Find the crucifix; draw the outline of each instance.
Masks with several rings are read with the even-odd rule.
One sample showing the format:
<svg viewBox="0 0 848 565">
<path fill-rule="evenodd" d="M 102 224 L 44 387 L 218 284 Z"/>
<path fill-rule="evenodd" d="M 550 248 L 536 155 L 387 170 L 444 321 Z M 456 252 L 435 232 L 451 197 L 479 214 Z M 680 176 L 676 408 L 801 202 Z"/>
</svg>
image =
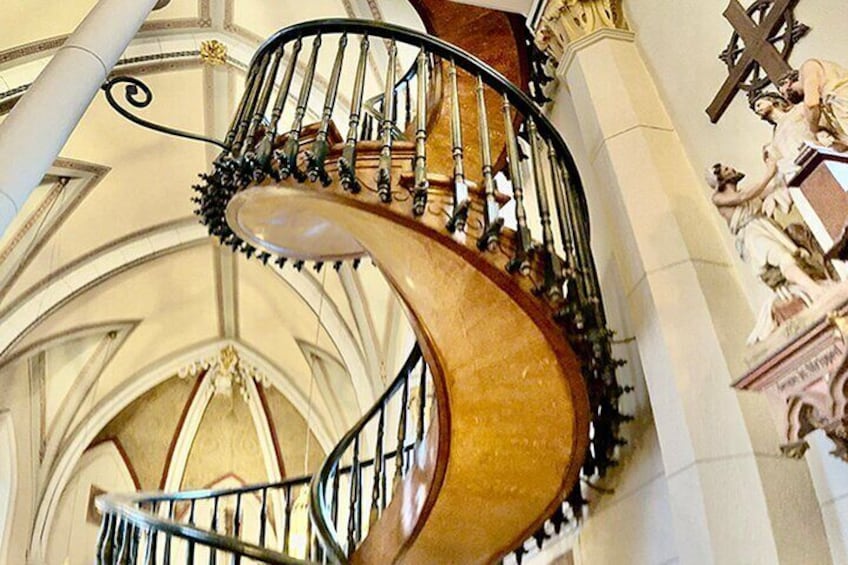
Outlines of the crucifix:
<svg viewBox="0 0 848 565">
<path fill-rule="evenodd" d="M 735 31 L 729 45 L 719 57 L 728 65 L 729 74 L 718 93 L 706 111 L 713 123 L 718 121 L 740 89 L 750 92 L 760 90 L 770 82 L 775 82 L 785 73 L 791 69 L 786 61 L 796 41 L 809 31 L 808 27 L 795 21 L 792 12 L 799 0 L 756 0 L 746 11 L 737 0 L 731 0 L 723 15 L 731 24 Z M 782 44 L 780 51 L 776 44 Z M 761 71 L 765 72 L 765 77 L 761 76 Z"/>
</svg>

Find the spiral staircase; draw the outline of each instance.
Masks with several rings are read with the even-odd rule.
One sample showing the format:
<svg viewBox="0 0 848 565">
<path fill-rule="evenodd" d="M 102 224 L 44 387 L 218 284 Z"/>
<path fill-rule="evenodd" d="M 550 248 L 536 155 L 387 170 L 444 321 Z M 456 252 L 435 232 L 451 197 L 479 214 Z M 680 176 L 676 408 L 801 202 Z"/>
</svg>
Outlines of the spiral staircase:
<svg viewBox="0 0 848 565">
<path fill-rule="evenodd" d="M 604 474 L 613 464 L 619 427 L 628 417 L 618 412 L 619 386 L 589 241 L 587 207 L 576 167 L 562 138 L 527 95 L 482 61 L 443 41 L 398 26 L 355 20 L 324 20 L 283 28 L 260 47 L 249 67 L 245 91 L 225 140 L 211 140 L 224 148 L 195 190 L 200 220 L 227 246 L 256 260 L 299 268 L 371 257 L 407 307 L 418 343 L 393 383 L 328 456 L 315 476 L 230 490 L 102 496 L 97 504 L 104 515 L 97 550 L 98 563 L 485 563 L 499 561 L 530 538 L 544 539 L 546 519 L 556 528 L 580 515 L 580 479 Z M 111 103 L 118 106 L 111 90 L 125 82 L 127 101 L 140 108 L 150 102 L 149 90 L 137 79 L 119 76 L 103 86 Z M 369 76 L 369 61 L 379 46 L 385 70 L 379 81 Z M 307 124 L 307 109 L 320 99 L 320 120 Z M 248 496 L 258 500 L 259 514 L 250 516 L 242 510 Z M 328 84 L 316 85 L 317 68 L 327 67 Z M 153 125 L 122 110 L 137 123 Z M 369 93 L 378 81 L 384 90 Z"/>
</svg>

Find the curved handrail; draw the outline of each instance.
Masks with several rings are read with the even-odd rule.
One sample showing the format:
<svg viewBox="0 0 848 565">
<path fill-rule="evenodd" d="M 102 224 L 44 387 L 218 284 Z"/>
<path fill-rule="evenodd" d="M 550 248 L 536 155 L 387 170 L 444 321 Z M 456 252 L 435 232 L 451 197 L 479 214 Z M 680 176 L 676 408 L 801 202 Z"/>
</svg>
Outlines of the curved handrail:
<svg viewBox="0 0 848 565">
<path fill-rule="evenodd" d="M 342 438 L 327 456 L 316 474 L 317 479 L 310 484 L 310 503 L 309 508 L 311 520 L 315 527 L 318 537 L 327 553 L 340 562 L 344 562 L 346 557 L 344 552 L 330 528 L 329 510 L 326 498 L 326 486 L 329 482 L 334 471 L 339 472 L 338 466 L 344 453 L 348 450 L 365 428 L 386 405 L 389 399 L 397 393 L 414 369 L 422 359 L 421 347 L 416 343 L 412 351 L 395 379 L 369 410 L 360 419 Z"/>
<path fill-rule="evenodd" d="M 291 177 L 301 183 L 318 181 L 326 187 L 334 182 L 324 165 L 331 150 L 330 128 L 348 33 L 362 35 L 349 121 L 349 134 L 336 160 L 339 185 L 353 194 L 360 190 L 354 167 L 369 36 L 391 39 L 389 70 L 394 68 L 397 41 L 421 48 L 418 64 L 424 66 L 424 55 L 438 57 L 449 64 L 450 108 L 450 142 L 440 139 L 443 151 L 449 144 L 453 163 L 453 210 L 445 227 L 449 231 L 464 230 L 471 199 L 463 170 L 462 126 L 456 74 L 457 67 L 476 77 L 482 172 L 485 184 L 484 233 L 476 243 L 481 252 L 497 249 L 503 223 L 495 196 L 486 119 L 484 84 L 503 98 L 502 108 L 506 124 L 522 124 L 532 162 L 531 178 L 537 198 L 542 245 L 533 242 L 521 198 L 521 156 L 512 126 L 504 129 L 516 204 L 515 249 L 506 271 L 529 276 L 532 262 L 543 269 L 543 282 L 533 281 L 534 290 L 555 309 L 554 319 L 561 324 L 582 362 L 591 406 L 594 432 L 584 466 L 584 476 L 603 473 L 613 461 L 619 423 L 627 419 L 617 410 L 622 388 L 616 383 L 615 370 L 619 363 L 611 353 L 611 332 L 607 329 L 597 271 L 589 246 L 590 230 L 585 192 L 572 155 L 562 137 L 529 96 L 481 60 L 441 40 L 402 27 L 370 21 L 337 19 L 306 22 L 282 29 L 262 44 L 251 62 L 246 89 L 225 142 L 232 147 L 216 158 L 212 175 L 202 175 L 205 184 L 195 188 L 199 194 L 197 212 L 225 244 L 246 250 L 248 257 L 257 250 L 229 228 L 223 213 L 234 194 L 269 179 L 280 182 Z M 337 483 L 342 455 L 354 445 L 352 478 L 359 492 L 351 492 L 351 509 L 355 501 L 357 516 L 348 525 L 348 554 L 361 538 L 362 476 L 357 447 L 363 430 L 379 413 L 381 431 L 387 402 L 407 380 L 399 378 L 331 453 L 310 490 L 312 516 L 332 559 L 346 558 L 327 518 L 326 486 L 332 477 Z M 306 136 L 303 123 L 323 34 L 341 35 L 318 129 Z M 413 215 L 424 215 L 429 185 L 426 158 L 427 126 L 418 123 L 415 142 Z M 297 58 L 305 37 L 313 39 L 290 131 L 278 136 L 278 123 L 286 104 Z M 380 202 L 392 203 L 392 145 L 388 118 L 380 124 L 382 143 L 375 180 Z M 552 182 L 560 237 L 567 261 L 558 258 L 546 185 Z M 386 489 L 375 482 L 371 509 L 379 514 L 378 499 L 386 503 Z M 392 108 L 393 79 L 386 81 L 387 108 Z M 288 55 L 285 73 L 280 72 L 285 51 Z M 417 94 L 426 105 L 426 91 L 422 87 Z M 379 464 L 383 465 L 382 443 L 378 442 Z M 579 502 L 579 487 L 572 499 Z M 300 166 L 305 155 L 308 168 Z M 403 456 L 394 461 L 401 466 Z M 276 89 L 276 102 L 270 101 Z"/>
<path fill-rule="evenodd" d="M 307 565 L 311 562 L 293 558 L 287 555 L 229 536 L 159 516 L 153 513 L 144 511 L 136 506 L 145 503 L 182 500 L 196 500 L 215 496 L 216 491 L 206 490 L 202 491 L 190 491 L 165 495 L 158 493 L 141 493 L 133 495 L 120 495 L 112 494 L 99 496 L 95 501 L 96 507 L 104 514 L 104 521 L 110 517 L 123 517 L 125 522 L 133 524 L 136 528 L 159 532 L 194 542 L 214 549 L 226 551 L 263 562 L 278 565 Z M 301 477 L 290 482 L 304 485 Z M 239 493 L 239 489 L 230 489 L 231 494 Z M 262 485 L 256 489 L 245 489 L 241 492 L 261 489 Z M 194 499 L 190 496 L 198 493 L 202 495 Z M 221 490 L 219 496 L 225 496 Z"/>
<path fill-rule="evenodd" d="M 250 64 L 251 68 L 263 57 L 285 43 L 301 38 L 316 35 L 335 33 L 353 33 L 399 40 L 413 45 L 417 45 L 445 59 L 454 61 L 457 66 L 471 73 L 480 75 L 484 83 L 498 91 L 507 95 L 515 108 L 525 116 L 532 116 L 542 137 L 553 143 L 558 154 L 563 159 L 575 188 L 581 200 L 588 233 L 590 226 L 588 218 L 588 207 L 576 163 L 567 145 L 553 124 L 538 108 L 531 98 L 512 83 L 498 71 L 480 59 L 440 39 L 397 25 L 370 20 L 348 19 L 328 19 L 308 21 L 287 27 L 275 33 L 262 44 L 254 55 Z"/>
<path fill-rule="evenodd" d="M 198 502 L 220 500 L 225 498 L 278 491 L 285 493 L 286 513 L 291 509 L 291 493 L 296 489 L 310 485 L 310 516 L 315 528 L 312 539 L 318 541 L 320 550 L 324 550 L 326 555 L 335 555 L 337 547 L 327 541 L 334 541 L 330 532 L 313 508 L 317 485 L 325 485 L 326 478 L 333 472 L 339 475 L 351 475 L 356 471 L 353 465 L 341 466 L 340 461 L 345 449 L 395 394 L 422 359 L 421 347 L 416 343 L 394 380 L 374 404 L 346 434 L 328 456 L 317 474 L 297 477 L 275 482 L 219 489 L 198 489 L 173 493 L 151 492 L 128 494 L 105 494 L 98 497 L 94 503 L 104 516 L 97 550 L 99 562 L 105 564 L 108 560 L 100 558 L 106 535 L 114 536 L 117 524 L 157 535 L 173 536 L 194 544 L 275 565 L 310 565 L 312 561 L 299 559 L 278 551 L 232 536 L 225 535 L 213 529 L 204 528 L 192 523 L 179 522 L 173 518 L 174 507 L 180 503 L 193 505 Z M 383 453 L 381 459 L 372 458 L 356 462 L 360 469 L 374 467 L 392 458 L 404 457 L 415 445 L 405 443 L 397 449 Z M 157 513 L 162 504 L 168 504 L 169 514 L 167 518 Z M 116 555 L 123 550 L 109 549 L 109 553 Z M 112 527 L 111 534 L 107 532 L 110 519 Z M 345 560 L 342 552 L 339 561 Z M 286 523 L 291 517 L 286 514 Z"/>
</svg>

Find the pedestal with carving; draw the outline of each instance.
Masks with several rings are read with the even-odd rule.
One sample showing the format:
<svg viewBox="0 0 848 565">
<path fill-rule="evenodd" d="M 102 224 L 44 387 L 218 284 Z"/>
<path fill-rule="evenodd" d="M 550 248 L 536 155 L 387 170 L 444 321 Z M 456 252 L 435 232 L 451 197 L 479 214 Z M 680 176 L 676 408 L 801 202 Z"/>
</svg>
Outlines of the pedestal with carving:
<svg viewBox="0 0 848 565">
<path fill-rule="evenodd" d="M 777 418 L 783 454 L 799 459 L 808 448 L 804 436 L 821 428 L 836 446 L 832 454 L 848 463 L 848 344 L 848 287 L 843 283 L 834 289 L 814 307 L 797 316 L 780 328 L 779 334 L 760 344 L 750 360 L 752 368 L 732 386 L 738 389 L 763 392 L 767 397 Z"/>
</svg>

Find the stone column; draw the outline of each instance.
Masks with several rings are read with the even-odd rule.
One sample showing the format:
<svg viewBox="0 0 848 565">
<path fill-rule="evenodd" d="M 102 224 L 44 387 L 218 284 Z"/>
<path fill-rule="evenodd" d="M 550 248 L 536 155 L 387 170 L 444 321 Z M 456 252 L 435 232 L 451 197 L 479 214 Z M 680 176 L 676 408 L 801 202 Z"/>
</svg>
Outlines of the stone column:
<svg viewBox="0 0 848 565">
<path fill-rule="evenodd" d="M 164 7 L 170 0 L 100 0 L 58 51 L 0 126 L 0 236 L 4 233 L 7 227 L 54 161 L 109 73 L 152 9 Z"/>
<path fill-rule="evenodd" d="M 725 245 L 726 229 L 708 199 L 701 177 L 694 172 L 616 0 L 547 0 L 535 13 L 536 42 L 557 58 L 560 84 L 552 113 L 556 124 L 559 104 L 573 104 L 586 154 L 597 185 L 586 187 L 591 208 L 602 209 L 610 225 L 593 224 L 593 231 L 605 230 L 624 281 L 627 314 L 635 331 L 662 454 L 678 551 L 681 563 L 826 563 L 830 561 L 824 529 L 807 467 L 779 457 L 773 425 L 763 399 L 737 394 L 729 385 L 743 370 L 745 336 L 755 322 Z"/>
</svg>

